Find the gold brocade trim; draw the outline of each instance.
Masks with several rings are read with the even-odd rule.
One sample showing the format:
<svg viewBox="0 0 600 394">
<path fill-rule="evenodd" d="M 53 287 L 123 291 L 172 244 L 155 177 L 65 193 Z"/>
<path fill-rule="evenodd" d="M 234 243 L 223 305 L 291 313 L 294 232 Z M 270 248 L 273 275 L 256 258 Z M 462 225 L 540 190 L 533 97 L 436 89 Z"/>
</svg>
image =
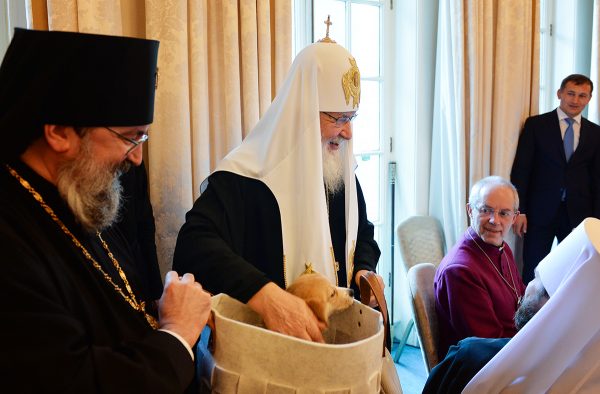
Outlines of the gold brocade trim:
<svg viewBox="0 0 600 394">
<path fill-rule="evenodd" d="M 129 295 L 126 295 L 123 291 L 103 269 L 87 250 L 57 216 L 50 206 L 47 205 L 40 194 L 23 178 L 12 168 L 8 165 L 5 165 L 9 173 L 18 180 L 22 187 L 26 189 L 59 227 L 72 241 L 97 271 L 101 273 L 103 277 L 129 304 L 135 310 L 142 313 L 150 326 L 155 329 L 159 327 L 156 319 L 145 311 L 145 302 L 137 300 L 125 274 L 117 260 L 109 249 L 107 244 L 97 231 L 97 235 L 100 240 L 103 247 L 122 280 Z"/>
<path fill-rule="evenodd" d="M 355 252 L 356 240 L 352 240 L 353 245 L 350 254 L 348 258 L 349 262 L 349 269 L 347 273 L 348 279 L 348 285 L 349 287 L 352 283 L 352 275 L 354 271 L 354 260 Z"/>
<path fill-rule="evenodd" d="M 284 283 L 286 290 L 288 286 L 287 277 L 286 259 L 286 255 L 284 253 L 283 258 L 283 269 Z"/>
<path fill-rule="evenodd" d="M 353 101 L 352 104 L 352 108 L 358 107 L 360 100 L 360 72 L 357 66 L 355 58 L 348 58 L 351 66 L 347 72 L 343 74 L 342 79 L 342 85 L 345 97 L 346 105 L 348 105 L 352 96 Z"/>
<path fill-rule="evenodd" d="M 338 276 L 337 273 L 339 270 L 339 265 L 335 259 L 335 255 L 333 246 L 331 246 L 330 249 L 331 257 L 334 270 L 334 274 L 336 283 L 336 286 L 339 286 Z"/>
</svg>

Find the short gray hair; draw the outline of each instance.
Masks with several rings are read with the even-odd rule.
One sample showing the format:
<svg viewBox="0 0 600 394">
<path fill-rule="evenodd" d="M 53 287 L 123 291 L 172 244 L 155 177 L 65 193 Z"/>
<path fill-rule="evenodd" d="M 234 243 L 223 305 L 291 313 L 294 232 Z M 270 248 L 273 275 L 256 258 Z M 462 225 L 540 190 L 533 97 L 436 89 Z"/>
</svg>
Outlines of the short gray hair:
<svg viewBox="0 0 600 394">
<path fill-rule="evenodd" d="M 486 187 L 504 187 L 508 188 L 513 191 L 514 201 L 514 211 L 518 210 L 519 206 L 519 198 L 518 193 L 514 185 L 509 181 L 499 176 L 490 176 L 483 178 L 474 184 L 471 189 L 468 202 L 472 207 L 479 204 L 481 200 L 481 190 Z"/>
</svg>

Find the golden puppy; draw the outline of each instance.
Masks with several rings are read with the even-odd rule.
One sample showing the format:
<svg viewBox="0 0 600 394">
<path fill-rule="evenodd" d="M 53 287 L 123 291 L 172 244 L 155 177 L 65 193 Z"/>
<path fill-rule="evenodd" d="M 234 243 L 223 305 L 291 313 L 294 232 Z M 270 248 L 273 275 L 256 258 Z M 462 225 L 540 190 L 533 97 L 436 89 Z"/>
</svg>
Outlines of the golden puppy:
<svg viewBox="0 0 600 394">
<path fill-rule="evenodd" d="M 352 305 L 353 301 L 353 290 L 346 288 L 333 286 L 326 277 L 316 272 L 301 274 L 287 289 L 288 292 L 303 299 L 313 311 L 318 319 L 326 325 L 327 327 L 330 315 L 338 311 L 344 310 Z"/>
</svg>

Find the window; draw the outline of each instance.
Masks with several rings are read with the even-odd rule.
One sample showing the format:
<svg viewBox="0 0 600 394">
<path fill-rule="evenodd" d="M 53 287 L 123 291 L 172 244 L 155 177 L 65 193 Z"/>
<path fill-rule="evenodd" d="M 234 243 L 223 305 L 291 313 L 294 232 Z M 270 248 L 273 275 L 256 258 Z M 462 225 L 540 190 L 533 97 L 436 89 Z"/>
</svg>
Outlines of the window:
<svg viewBox="0 0 600 394">
<path fill-rule="evenodd" d="M 27 27 L 27 18 L 26 14 L 27 8 L 27 2 L 22 0 L 0 0 L 0 59 L 4 57 L 4 54 L 10 42 L 15 27 Z"/>
<path fill-rule="evenodd" d="M 541 0 L 540 31 L 540 113 L 547 112 L 557 107 L 558 103 L 555 92 L 560 88 L 561 81 L 569 74 L 578 73 L 590 76 L 593 81 L 595 77 L 590 75 L 591 67 L 592 35 L 594 0 Z M 587 107 L 582 115 L 587 116 Z M 594 81 L 596 85 L 599 81 Z"/>
</svg>

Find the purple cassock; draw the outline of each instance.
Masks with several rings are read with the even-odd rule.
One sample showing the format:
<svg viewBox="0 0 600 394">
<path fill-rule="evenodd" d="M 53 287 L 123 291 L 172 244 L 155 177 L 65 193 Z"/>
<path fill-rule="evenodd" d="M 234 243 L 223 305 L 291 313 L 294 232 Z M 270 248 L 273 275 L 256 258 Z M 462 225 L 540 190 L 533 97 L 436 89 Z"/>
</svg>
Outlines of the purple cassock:
<svg viewBox="0 0 600 394">
<path fill-rule="evenodd" d="M 437 269 L 434 281 L 435 304 L 439 322 L 439 337 L 438 352 L 440 359 L 444 358 L 450 346 L 465 338 L 473 336 L 488 338 L 513 337 L 516 332 L 513 318 L 525 288 L 515 263 L 512 251 L 506 242 L 501 248 L 484 242 L 470 226 L 463 236 L 444 258 Z"/>
</svg>

